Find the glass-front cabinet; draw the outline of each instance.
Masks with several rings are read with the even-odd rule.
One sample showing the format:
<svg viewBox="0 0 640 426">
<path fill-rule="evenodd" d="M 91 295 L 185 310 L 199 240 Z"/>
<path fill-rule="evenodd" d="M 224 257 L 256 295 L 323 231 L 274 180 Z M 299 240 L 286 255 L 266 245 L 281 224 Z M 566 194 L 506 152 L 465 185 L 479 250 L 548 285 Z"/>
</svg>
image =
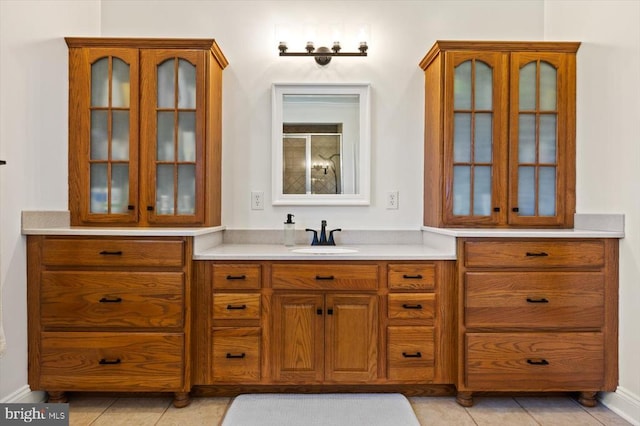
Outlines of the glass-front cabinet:
<svg viewBox="0 0 640 426">
<path fill-rule="evenodd" d="M 437 42 L 420 64 L 425 71 L 426 82 L 425 115 L 425 193 L 424 224 L 428 226 L 519 226 L 572 227 L 575 208 L 575 55 L 580 43 L 472 42 L 443 42 Z"/>
<path fill-rule="evenodd" d="M 227 61 L 213 40 L 110 39 L 67 38 L 70 61 L 69 199 L 72 225 L 211 226 L 220 225 L 220 156 L 221 76 Z"/>
</svg>

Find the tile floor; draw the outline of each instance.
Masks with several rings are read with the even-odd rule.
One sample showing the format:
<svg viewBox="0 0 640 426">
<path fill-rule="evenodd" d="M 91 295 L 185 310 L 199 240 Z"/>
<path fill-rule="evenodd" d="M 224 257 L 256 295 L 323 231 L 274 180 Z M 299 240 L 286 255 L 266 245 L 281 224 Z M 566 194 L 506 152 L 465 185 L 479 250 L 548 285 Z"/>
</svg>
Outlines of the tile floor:
<svg viewBox="0 0 640 426">
<path fill-rule="evenodd" d="M 602 405 L 592 408 L 583 407 L 569 397 L 474 397 L 474 407 L 465 408 L 458 405 L 453 397 L 410 397 L 409 399 L 421 424 L 438 426 L 443 425 L 469 426 L 496 425 L 593 426 L 604 425 L 613 426 L 630 424 Z M 144 426 L 148 425 L 171 426 L 219 425 L 232 398 L 194 398 L 188 407 L 180 409 L 174 408 L 169 397 L 138 398 L 124 397 L 120 398 L 91 395 L 73 394 L 70 397 L 70 426 L 77 426 L 114 426 L 127 425 Z"/>
</svg>

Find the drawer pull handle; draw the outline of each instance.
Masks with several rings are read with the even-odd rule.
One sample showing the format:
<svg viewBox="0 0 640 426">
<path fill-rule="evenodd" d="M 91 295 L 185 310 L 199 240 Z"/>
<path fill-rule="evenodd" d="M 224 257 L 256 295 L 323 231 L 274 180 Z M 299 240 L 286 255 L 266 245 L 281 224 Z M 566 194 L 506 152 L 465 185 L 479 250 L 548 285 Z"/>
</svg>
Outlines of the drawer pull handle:
<svg viewBox="0 0 640 426">
<path fill-rule="evenodd" d="M 334 276 L 333 275 L 325 276 L 316 275 L 315 279 L 318 280 L 334 280 Z"/>
<path fill-rule="evenodd" d="M 411 275 L 404 274 L 403 277 L 403 279 L 421 279 L 424 277 L 421 274 Z"/>
<path fill-rule="evenodd" d="M 422 357 L 421 352 L 417 352 L 414 354 L 412 354 L 404 352 L 402 353 L 403 357 L 408 358 L 420 358 Z"/>
<path fill-rule="evenodd" d="M 548 361 L 544 359 L 538 360 L 527 359 L 527 363 L 531 365 L 549 365 L 549 363 Z"/>
<path fill-rule="evenodd" d="M 422 305 L 420 304 L 412 305 L 408 304 L 404 304 L 401 306 L 405 309 L 421 310 L 422 309 Z"/>
<path fill-rule="evenodd" d="M 100 366 L 101 365 L 116 365 L 121 363 L 121 359 L 119 358 L 112 360 L 104 359 L 104 358 L 99 361 Z"/>
<path fill-rule="evenodd" d="M 246 275 L 242 274 L 244 275 L 235 275 L 237 276 L 231 275 L 227 275 L 226 279 L 229 280 L 246 280 Z"/>
<path fill-rule="evenodd" d="M 246 355 L 247 354 L 243 353 L 236 355 L 229 353 L 227 353 L 226 356 L 227 359 L 244 359 Z"/>
<path fill-rule="evenodd" d="M 121 251 L 112 251 L 104 250 L 99 253 L 100 255 L 109 256 L 120 256 L 124 253 Z"/>
<path fill-rule="evenodd" d="M 242 304 L 244 305 L 237 306 L 231 305 L 227 305 L 226 309 L 229 310 L 244 310 L 247 308 L 246 304 Z"/>
<path fill-rule="evenodd" d="M 549 256 L 549 254 L 545 252 L 526 252 L 526 256 L 529 257 L 545 257 Z"/>
<path fill-rule="evenodd" d="M 333 315 L 333 310 L 334 309 L 330 308 L 328 309 L 327 310 L 327 314 L 329 315 Z"/>
<path fill-rule="evenodd" d="M 318 316 L 319 315 L 323 315 L 323 310 L 320 308 L 318 308 L 316 312 Z"/>
<path fill-rule="evenodd" d="M 545 298 L 536 299 L 528 298 L 525 300 L 529 303 L 549 303 L 549 300 Z"/>
<path fill-rule="evenodd" d="M 122 298 L 118 297 L 110 297 L 112 298 L 107 297 L 103 297 L 98 301 L 101 303 L 118 303 L 122 302 Z"/>
</svg>

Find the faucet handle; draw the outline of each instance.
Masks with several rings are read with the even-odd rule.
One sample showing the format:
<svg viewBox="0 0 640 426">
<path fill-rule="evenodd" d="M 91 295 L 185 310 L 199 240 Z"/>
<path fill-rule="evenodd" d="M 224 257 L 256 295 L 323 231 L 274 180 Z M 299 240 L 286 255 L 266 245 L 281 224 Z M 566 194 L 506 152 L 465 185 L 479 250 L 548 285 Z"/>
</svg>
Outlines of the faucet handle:
<svg viewBox="0 0 640 426">
<path fill-rule="evenodd" d="M 334 236 L 333 238 L 333 233 L 336 232 L 342 231 L 341 228 L 335 228 L 337 229 L 330 230 L 329 233 L 328 245 L 335 245 Z"/>
<path fill-rule="evenodd" d="M 313 229 L 307 228 L 304 230 L 308 232 L 313 232 L 313 239 L 311 245 L 318 245 L 318 238 L 317 231 Z"/>
</svg>

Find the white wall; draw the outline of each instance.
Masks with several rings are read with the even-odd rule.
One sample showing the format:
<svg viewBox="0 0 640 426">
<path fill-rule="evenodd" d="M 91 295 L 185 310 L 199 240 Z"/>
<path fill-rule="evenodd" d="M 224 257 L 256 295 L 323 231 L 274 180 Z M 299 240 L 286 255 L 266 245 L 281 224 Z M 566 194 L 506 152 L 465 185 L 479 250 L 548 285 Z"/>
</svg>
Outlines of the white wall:
<svg viewBox="0 0 640 426">
<path fill-rule="evenodd" d="M 640 319 L 640 166 L 640 1 L 612 1 L 569 1 L 547 0 L 545 4 L 545 39 L 583 41 L 578 54 L 577 74 L 577 211 L 583 213 L 624 213 L 626 238 L 620 241 L 620 299 L 619 365 L 620 377 L 619 388 L 615 395 L 607 395 L 604 400 L 613 408 L 624 410 L 640 425 L 640 334 L 638 330 Z"/>
<path fill-rule="evenodd" d="M 632 304 L 638 305 L 640 209 L 636 192 L 640 174 L 638 147 L 638 60 L 638 1 L 628 1 L 496 0 L 440 1 L 148 1 L 144 0 L 38 1 L 0 0 L 1 62 L 0 156 L 10 162 L 0 170 L 1 277 L 3 286 L 4 317 L 10 341 L 9 353 L 0 362 L 0 401 L 26 384 L 26 328 L 24 239 L 19 236 L 19 212 L 25 209 L 66 209 L 67 205 L 67 55 L 62 36 L 93 36 L 214 37 L 231 63 L 224 73 L 223 130 L 223 222 L 230 228 L 279 228 L 287 212 L 295 213 L 298 227 L 317 227 L 321 218 L 345 229 L 419 229 L 422 211 L 423 73 L 417 65 L 436 39 L 552 40 L 557 39 L 585 41 L 578 54 L 578 212 L 621 212 L 627 214 L 627 238 L 621 243 L 621 384 L 637 402 L 640 394 L 640 369 L 631 362 L 640 348 L 632 329 L 640 319 Z M 262 211 L 249 210 L 250 191 L 262 190 L 270 201 L 270 89 L 272 82 L 368 82 L 372 84 L 372 205 L 368 207 L 267 207 Z M 369 58 L 334 58 L 329 67 L 321 68 L 308 58 L 278 58 L 275 26 L 289 22 L 317 23 L 338 21 L 346 25 L 369 24 L 371 32 Z M 386 191 L 399 190 L 399 210 L 386 210 L 381 202 Z"/>
<path fill-rule="evenodd" d="M 3 322 L 7 340 L 7 352 L 0 360 L 0 401 L 15 398 L 27 390 L 26 274 L 25 238 L 20 235 L 20 214 L 23 209 L 66 209 L 67 203 L 67 77 L 67 50 L 63 38 L 70 33 L 92 35 L 99 35 L 99 1 L 26 1 L 0 0 L 0 157 L 8 162 L 0 170 L 0 282 L 2 293 Z"/>
</svg>

